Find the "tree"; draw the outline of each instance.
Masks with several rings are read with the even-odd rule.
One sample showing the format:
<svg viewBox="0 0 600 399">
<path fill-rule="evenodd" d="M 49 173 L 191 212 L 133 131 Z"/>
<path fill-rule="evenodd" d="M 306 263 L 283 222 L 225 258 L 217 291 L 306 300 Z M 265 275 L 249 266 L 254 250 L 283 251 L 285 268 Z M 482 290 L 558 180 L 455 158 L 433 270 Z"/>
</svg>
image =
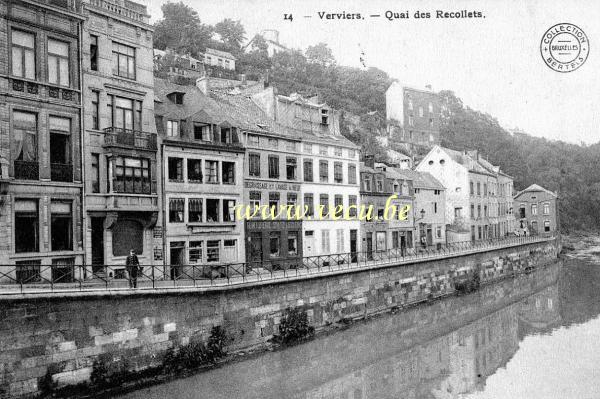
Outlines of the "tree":
<svg viewBox="0 0 600 399">
<path fill-rule="evenodd" d="M 189 53 L 196 57 L 203 52 L 213 33 L 213 28 L 209 25 L 202 24 L 196 11 L 182 2 L 176 3 L 169 2 L 162 5 L 163 19 L 155 23 L 154 42 L 155 47 L 163 50 L 168 47 L 181 54 Z"/>
<path fill-rule="evenodd" d="M 232 19 L 227 18 L 222 21 L 216 24 L 214 30 L 220 37 L 223 42 L 228 46 L 230 51 L 238 55 L 241 50 L 242 44 L 246 39 L 245 35 L 246 33 L 245 29 L 239 20 L 234 22 Z"/>
<path fill-rule="evenodd" d="M 331 50 L 326 43 L 321 42 L 316 45 L 308 47 L 305 53 L 307 58 L 309 62 L 318 64 L 322 66 L 331 66 L 335 64 L 335 59 Z"/>
</svg>

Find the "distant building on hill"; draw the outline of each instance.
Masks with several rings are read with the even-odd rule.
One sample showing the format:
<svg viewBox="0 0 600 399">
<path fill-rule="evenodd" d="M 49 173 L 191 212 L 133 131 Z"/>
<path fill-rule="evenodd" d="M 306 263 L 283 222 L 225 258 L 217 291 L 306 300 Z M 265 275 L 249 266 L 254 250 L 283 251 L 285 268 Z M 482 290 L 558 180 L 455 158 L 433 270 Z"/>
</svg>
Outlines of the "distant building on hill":
<svg viewBox="0 0 600 399">
<path fill-rule="evenodd" d="M 441 102 L 438 94 L 430 89 L 424 90 L 407 87 L 397 82 L 393 82 L 386 92 L 386 118 L 388 122 L 388 135 L 397 141 L 414 145 L 432 147 L 440 143 L 440 126 Z"/>
<path fill-rule="evenodd" d="M 279 31 L 272 29 L 263 30 L 252 38 L 247 44 L 244 49 L 247 52 L 252 51 L 253 45 L 256 41 L 258 37 L 262 37 L 267 45 L 267 52 L 269 57 L 274 57 L 272 56 L 276 53 L 286 52 L 290 50 L 279 42 Z"/>
</svg>

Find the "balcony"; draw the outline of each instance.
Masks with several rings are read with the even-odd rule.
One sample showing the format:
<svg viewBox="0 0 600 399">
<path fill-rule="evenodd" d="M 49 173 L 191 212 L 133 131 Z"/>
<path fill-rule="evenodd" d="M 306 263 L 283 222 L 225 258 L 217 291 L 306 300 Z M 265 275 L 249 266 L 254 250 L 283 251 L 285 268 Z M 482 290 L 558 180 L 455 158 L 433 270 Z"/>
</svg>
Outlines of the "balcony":
<svg viewBox="0 0 600 399">
<path fill-rule="evenodd" d="M 73 182 L 73 165 L 71 164 L 51 163 L 51 180 L 61 182 Z"/>
<path fill-rule="evenodd" d="M 157 136 L 156 134 L 121 128 L 110 127 L 105 129 L 104 128 L 105 142 L 105 146 L 119 146 L 137 149 L 156 151 L 157 149 Z"/>
<path fill-rule="evenodd" d="M 77 13 L 81 13 L 81 4 L 82 4 L 81 0 L 37 0 L 38 3 L 44 4 L 49 6 L 61 8 L 71 12 Z"/>
<path fill-rule="evenodd" d="M 127 0 L 89 0 L 90 4 L 96 7 L 118 15 L 122 17 L 127 18 L 144 23 L 149 24 L 149 16 L 147 12 L 146 6 Z"/>
<path fill-rule="evenodd" d="M 15 179 L 30 180 L 39 180 L 39 163 L 36 161 L 30 161 L 14 160 L 14 175 Z"/>
</svg>

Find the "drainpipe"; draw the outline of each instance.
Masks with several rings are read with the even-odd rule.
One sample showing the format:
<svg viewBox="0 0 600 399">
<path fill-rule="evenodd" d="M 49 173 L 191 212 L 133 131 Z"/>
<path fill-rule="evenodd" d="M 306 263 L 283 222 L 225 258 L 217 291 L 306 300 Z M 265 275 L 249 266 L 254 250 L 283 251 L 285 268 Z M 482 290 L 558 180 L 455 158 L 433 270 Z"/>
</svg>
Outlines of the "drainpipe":
<svg viewBox="0 0 600 399">
<path fill-rule="evenodd" d="M 83 269 L 84 279 L 87 275 L 87 270 L 84 265 L 87 265 L 87 248 L 86 244 L 87 240 L 87 220 L 85 194 L 85 184 L 86 180 L 85 167 L 85 147 L 84 142 L 85 136 L 84 115 L 84 79 L 82 63 L 83 57 L 83 37 L 84 33 L 83 28 L 84 21 L 80 21 L 79 26 L 79 63 L 78 67 L 80 92 L 80 118 L 79 122 L 80 128 L 80 139 L 79 143 L 80 149 L 80 154 L 81 178 L 82 184 L 80 192 L 81 214 L 82 221 L 80 234 L 83 250 Z M 83 11 L 83 3 L 81 6 Z"/>
<path fill-rule="evenodd" d="M 160 167 L 161 189 L 161 194 L 162 222 L 162 235 L 163 257 L 163 274 L 166 274 L 166 267 L 167 263 L 166 258 L 167 249 L 166 228 L 166 195 L 165 190 L 164 167 L 164 144 L 161 139 L 160 152 Z M 157 129 L 157 140 L 159 134 Z"/>
</svg>

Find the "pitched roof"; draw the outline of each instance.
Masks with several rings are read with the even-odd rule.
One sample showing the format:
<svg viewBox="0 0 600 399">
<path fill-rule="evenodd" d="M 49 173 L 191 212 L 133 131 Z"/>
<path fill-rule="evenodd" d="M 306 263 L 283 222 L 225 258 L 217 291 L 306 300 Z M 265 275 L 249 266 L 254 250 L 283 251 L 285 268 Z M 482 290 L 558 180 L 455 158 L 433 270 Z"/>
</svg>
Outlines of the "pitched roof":
<svg viewBox="0 0 600 399">
<path fill-rule="evenodd" d="M 387 168 L 388 171 L 390 171 L 400 178 L 413 181 L 413 187 L 418 188 L 445 190 L 445 188 L 434 176 L 427 172 L 422 172 L 409 169 Z"/>
<path fill-rule="evenodd" d="M 237 58 L 230 53 L 228 52 L 210 48 L 206 48 L 205 53 L 206 54 L 214 55 L 230 59 L 235 60 L 237 60 Z"/>
<path fill-rule="evenodd" d="M 525 189 L 518 192 L 515 196 L 515 198 L 526 192 L 544 192 L 558 199 L 558 195 L 555 193 L 542 187 L 537 184 L 533 184 L 531 185 Z"/>
</svg>

